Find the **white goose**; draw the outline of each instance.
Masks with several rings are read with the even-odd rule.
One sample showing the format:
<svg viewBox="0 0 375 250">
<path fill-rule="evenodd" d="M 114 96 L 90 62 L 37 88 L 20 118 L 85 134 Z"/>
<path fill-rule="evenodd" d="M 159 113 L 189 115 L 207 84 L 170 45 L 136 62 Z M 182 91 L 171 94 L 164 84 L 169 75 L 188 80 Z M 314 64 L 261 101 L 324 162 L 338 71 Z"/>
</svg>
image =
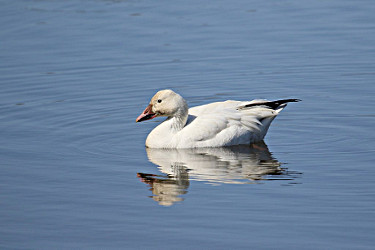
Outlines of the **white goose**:
<svg viewBox="0 0 375 250">
<path fill-rule="evenodd" d="M 171 90 L 161 90 L 153 96 L 148 106 L 136 120 L 138 122 L 152 119 L 164 115 L 167 119 L 150 132 L 146 140 L 146 147 L 153 148 L 186 148 L 209 147 L 218 147 L 253 143 L 263 140 L 272 121 L 287 104 L 289 102 L 297 102 L 301 100 L 297 99 L 289 99 L 274 101 L 261 100 L 245 101 L 230 101 L 212 103 L 195 107 L 189 109 L 185 100 L 178 94 Z"/>
</svg>

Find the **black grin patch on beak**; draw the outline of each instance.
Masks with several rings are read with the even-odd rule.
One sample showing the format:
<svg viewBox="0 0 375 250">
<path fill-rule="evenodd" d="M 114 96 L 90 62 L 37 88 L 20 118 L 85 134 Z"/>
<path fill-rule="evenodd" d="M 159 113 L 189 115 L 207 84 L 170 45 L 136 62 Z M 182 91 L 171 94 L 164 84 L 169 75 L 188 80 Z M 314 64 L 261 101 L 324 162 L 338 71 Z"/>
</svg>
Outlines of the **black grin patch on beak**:
<svg viewBox="0 0 375 250">
<path fill-rule="evenodd" d="M 147 114 L 147 115 L 138 120 L 137 122 L 141 122 L 147 120 L 152 119 L 155 114 Z"/>
</svg>

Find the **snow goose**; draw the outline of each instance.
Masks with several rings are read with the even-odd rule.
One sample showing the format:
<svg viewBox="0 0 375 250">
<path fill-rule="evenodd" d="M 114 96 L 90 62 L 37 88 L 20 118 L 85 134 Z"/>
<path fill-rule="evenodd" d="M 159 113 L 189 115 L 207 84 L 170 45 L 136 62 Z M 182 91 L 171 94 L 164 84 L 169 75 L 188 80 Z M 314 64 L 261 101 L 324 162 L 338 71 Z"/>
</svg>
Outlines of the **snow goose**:
<svg viewBox="0 0 375 250">
<path fill-rule="evenodd" d="M 262 100 L 244 101 L 234 101 L 230 100 L 222 102 L 217 102 L 195 107 L 189 109 L 185 100 L 178 94 L 168 89 L 157 92 L 152 98 L 148 106 L 136 120 L 138 122 L 152 119 L 161 116 L 167 117 L 167 119 L 151 131 L 146 140 L 146 147 L 153 148 L 183 148 L 216 147 L 254 143 L 263 140 L 272 121 L 287 104 L 289 102 L 297 102 L 301 100 L 297 99 L 288 99 L 273 101 Z"/>
</svg>

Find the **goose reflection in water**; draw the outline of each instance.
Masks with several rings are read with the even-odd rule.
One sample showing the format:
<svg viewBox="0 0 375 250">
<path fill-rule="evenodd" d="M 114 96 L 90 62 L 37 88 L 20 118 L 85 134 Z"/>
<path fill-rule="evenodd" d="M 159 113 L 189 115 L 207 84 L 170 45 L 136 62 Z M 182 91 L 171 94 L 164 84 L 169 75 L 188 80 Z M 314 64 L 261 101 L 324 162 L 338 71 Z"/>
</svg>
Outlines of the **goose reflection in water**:
<svg viewBox="0 0 375 250">
<path fill-rule="evenodd" d="M 173 149 L 156 149 L 146 148 L 147 154 L 150 161 L 158 166 L 160 171 L 165 175 L 158 175 L 142 173 L 138 173 L 138 177 L 145 183 L 149 185 L 153 194 L 151 197 L 161 205 L 165 206 L 169 206 L 184 199 L 182 195 L 186 194 L 191 180 L 200 181 L 213 184 L 229 183 L 234 184 L 257 183 L 262 180 L 292 180 L 296 177 L 286 169 L 281 167 L 281 163 L 274 159 L 267 146 L 262 140 L 262 142 L 250 145 L 242 145 L 227 147 L 213 148 Z"/>
</svg>

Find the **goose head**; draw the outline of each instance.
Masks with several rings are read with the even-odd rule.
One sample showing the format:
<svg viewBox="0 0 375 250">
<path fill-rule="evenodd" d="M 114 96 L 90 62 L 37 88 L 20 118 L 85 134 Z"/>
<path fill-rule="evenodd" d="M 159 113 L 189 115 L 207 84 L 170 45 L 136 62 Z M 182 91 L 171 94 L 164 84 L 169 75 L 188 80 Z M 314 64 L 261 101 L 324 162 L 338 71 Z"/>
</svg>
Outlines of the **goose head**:
<svg viewBox="0 0 375 250">
<path fill-rule="evenodd" d="M 152 119 L 156 117 L 162 116 L 169 117 L 180 117 L 187 116 L 188 111 L 188 107 L 186 101 L 178 94 L 171 90 L 167 89 L 168 90 L 162 90 L 156 93 L 152 98 L 149 104 L 146 108 L 142 113 L 136 120 L 136 122 L 140 122 Z"/>
</svg>

